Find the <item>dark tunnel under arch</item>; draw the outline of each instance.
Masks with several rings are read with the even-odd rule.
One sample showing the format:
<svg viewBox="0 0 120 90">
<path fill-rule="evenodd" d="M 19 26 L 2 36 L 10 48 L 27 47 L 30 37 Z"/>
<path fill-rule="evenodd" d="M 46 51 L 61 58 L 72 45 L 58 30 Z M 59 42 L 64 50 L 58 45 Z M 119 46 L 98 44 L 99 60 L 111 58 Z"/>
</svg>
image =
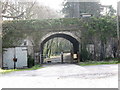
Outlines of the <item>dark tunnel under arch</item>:
<svg viewBox="0 0 120 90">
<path fill-rule="evenodd" d="M 40 61 L 39 59 L 40 64 L 43 64 L 43 60 L 44 60 L 42 56 L 43 54 L 44 44 L 51 39 L 58 37 L 60 37 L 66 39 L 72 43 L 73 45 L 73 53 L 76 54 L 79 52 L 79 41 L 77 39 L 70 35 L 62 33 L 56 33 L 58 34 L 53 34 L 44 39 L 40 44 Z"/>
</svg>

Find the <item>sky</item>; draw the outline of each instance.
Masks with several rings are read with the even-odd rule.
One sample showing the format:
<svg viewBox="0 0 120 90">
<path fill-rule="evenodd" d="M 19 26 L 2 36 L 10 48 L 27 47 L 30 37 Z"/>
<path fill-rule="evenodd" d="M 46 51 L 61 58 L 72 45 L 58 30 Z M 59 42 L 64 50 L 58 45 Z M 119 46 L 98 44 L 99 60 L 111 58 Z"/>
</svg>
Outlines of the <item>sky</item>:
<svg viewBox="0 0 120 90">
<path fill-rule="evenodd" d="M 60 10 L 62 6 L 61 6 L 63 1 L 65 0 L 38 0 L 39 2 L 45 5 L 50 7 L 51 8 L 56 10 Z M 117 1 L 120 1 L 120 0 L 100 0 L 101 4 L 106 5 L 113 5 L 113 6 L 116 10 L 117 6 Z"/>
<path fill-rule="evenodd" d="M 120 0 L 100 0 L 102 4 L 107 5 L 112 5 L 116 10 L 117 8 L 117 2 L 120 1 Z"/>
<path fill-rule="evenodd" d="M 64 0 L 38 0 L 39 2 L 43 4 L 52 8 L 52 9 L 59 10 L 61 9 L 62 3 Z"/>
</svg>

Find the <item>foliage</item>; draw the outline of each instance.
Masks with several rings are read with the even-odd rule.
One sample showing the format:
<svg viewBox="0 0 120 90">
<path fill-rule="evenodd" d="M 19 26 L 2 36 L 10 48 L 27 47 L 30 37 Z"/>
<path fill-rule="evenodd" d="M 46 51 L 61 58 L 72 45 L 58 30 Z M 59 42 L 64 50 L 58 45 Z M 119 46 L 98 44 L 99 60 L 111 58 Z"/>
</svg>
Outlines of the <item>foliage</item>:
<svg viewBox="0 0 120 90">
<path fill-rule="evenodd" d="M 68 30 L 73 28 L 76 29 L 76 28 L 79 29 L 80 24 L 81 26 L 80 19 L 76 18 L 72 19 L 68 18 L 70 19 L 62 18 L 64 19 L 54 19 L 38 20 L 18 20 L 8 21 L 4 21 L 2 25 L 3 29 L 3 47 L 17 46 L 20 45 L 23 40 L 28 36 L 34 36 L 35 41 L 38 41 L 36 39 L 38 39 L 39 36 L 39 39 L 42 35 L 42 32 L 40 31 L 46 31 L 59 30 L 63 29 L 64 31 L 67 27 Z M 38 42 L 34 42 L 36 43 Z M 36 37 L 37 35 L 37 38 Z"/>
<path fill-rule="evenodd" d="M 55 38 L 53 39 L 52 39 L 47 42 L 46 43 L 44 46 L 44 52 L 43 52 L 45 56 L 43 57 L 47 56 L 48 57 L 56 55 L 60 55 L 62 50 L 62 52 L 64 52 L 68 51 L 66 52 L 70 51 L 69 52 L 72 50 L 72 46 L 73 46 L 69 41 L 63 38 Z"/>
<path fill-rule="evenodd" d="M 31 68 L 28 70 L 36 70 L 42 68 L 40 65 L 36 65 Z"/>
<path fill-rule="evenodd" d="M 116 11 L 112 6 L 111 4 L 109 7 L 109 13 L 108 11 L 107 15 L 112 16 L 114 16 L 116 12 Z"/>
<path fill-rule="evenodd" d="M 3 31 L 4 29 L 4 28 L 10 30 L 38 30 L 51 29 L 55 29 L 53 28 L 57 29 L 57 27 L 60 28 L 60 27 L 64 27 L 65 29 L 66 26 L 69 27 L 73 25 L 80 25 L 80 19 L 78 18 L 70 19 L 72 18 L 63 18 L 59 19 L 50 19 L 36 20 L 20 20 L 6 21 L 3 22 Z"/>
<path fill-rule="evenodd" d="M 28 59 L 28 66 L 30 69 L 33 65 L 34 67 L 34 60 L 29 54 Z"/>
<path fill-rule="evenodd" d="M 81 41 L 81 45 L 85 47 L 82 47 L 82 57 L 84 60 L 91 59 L 90 54 L 85 48 L 86 48 L 86 45 L 90 44 L 94 44 L 96 49 L 95 50 L 96 54 L 95 55 L 94 53 L 94 57 L 98 55 L 97 54 L 100 54 L 101 58 L 102 59 L 100 60 L 105 59 L 105 55 L 104 57 L 106 51 L 105 47 L 107 44 L 111 39 L 111 38 L 115 38 L 117 37 L 116 32 L 116 17 L 104 16 L 100 17 L 96 17 L 86 18 L 65 18 L 55 19 L 37 20 L 20 20 L 8 21 L 4 21 L 2 25 L 3 27 L 3 47 L 8 47 L 18 45 L 28 36 L 34 37 L 33 38 L 34 42 L 34 46 L 39 49 L 39 41 L 43 34 L 43 32 L 49 33 L 47 32 L 52 31 L 58 31 L 63 30 L 61 31 L 68 30 L 76 30 L 77 33 L 77 30 L 81 30 L 81 37 L 82 37 Z M 99 45 L 100 43 L 100 47 Z M 79 35 L 78 36 L 79 38 Z"/>
<path fill-rule="evenodd" d="M 21 71 L 32 70 L 36 70 L 42 68 L 40 65 L 36 65 L 31 68 L 23 69 L 10 69 L 6 70 L 0 69 L 0 74 L 4 74 L 16 71 Z"/>
<path fill-rule="evenodd" d="M 106 17 L 94 18 L 95 17 L 91 18 L 90 22 L 87 22 L 88 24 L 87 28 L 88 26 L 88 34 L 92 35 L 91 34 L 94 36 L 95 35 L 100 36 L 98 37 L 104 41 L 106 41 L 107 38 L 112 37 L 116 37 L 116 18 L 114 17 L 110 17 L 104 16 Z"/>
<path fill-rule="evenodd" d="M 86 28 L 87 29 L 82 32 L 82 38 L 83 36 L 82 41 L 83 44 L 84 42 L 84 45 L 90 44 L 94 44 L 95 48 L 98 48 L 99 46 L 99 49 L 93 52 L 96 53 L 100 54 L 100 60 L 103 60 L 105 58 L 105 54 L 106 50 L 105 47 L 109 41 L 113 38 L 116 38 L 117 37 L 116 33 L 117 35 L 116 24 L 116 17 L 102 16 L 104 17 L 98 17 L 100 18 L 93 17 L 89 19 L 84 22 L 84 25 Z M 100 45 L 100 46 L 98 45 L 99 43 Z M 94 56 L 95 58 L 95 55 Z"/>
<path fill-rule="evenodd" d="M 82 66 L 94 65 L 98 65 L 111 64 L 118 64 L 120 63 L 116 60 L 106 61 L 94 61 L 96 60 L 92 61 L 80 62 L 79 65 Z"/>
<path fill-rule="evenodd" d="M 85 49 L 87 48 L 82 48 L 81 51 L 81 56 L 80 54 L 81 58 L 81 61 L 85 61 L 89 59 L 89 54 L 87 50 Z"/>
</svg>

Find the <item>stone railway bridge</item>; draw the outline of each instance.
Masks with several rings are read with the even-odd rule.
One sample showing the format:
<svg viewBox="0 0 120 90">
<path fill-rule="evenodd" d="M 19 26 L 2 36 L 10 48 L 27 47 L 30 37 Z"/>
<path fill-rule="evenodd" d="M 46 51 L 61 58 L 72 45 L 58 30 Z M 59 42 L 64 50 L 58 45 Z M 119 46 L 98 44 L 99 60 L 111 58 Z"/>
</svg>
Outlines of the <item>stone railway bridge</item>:
<svg viewBox="0 0 120 90">
<path fill-rule="evenodd" d="M 32 44 L 27 46 L 32 46 L 33 44 L 34 52 L 39 52 L 39 59 L 34 62 L 43 64 L 43 57 L 41 56 L 43 53 L 43 48 L 45 43 L 49 40 L 57 37 L 61 37 L 70 41 L 73 45 L 73 53 L 76 54 L 80 53 L 80 49 L 81 35 L 81 30 L 83 30 L 83 21 L 78 18 L 74 18 L 70 19 L 62 18 L 64 19 L 60 19 L 40 20 L 23 20 L 7 21 L 3 22 L 3 33 L 5 34 L 3 38 L 3 47 L 20 46 L 23 41 L 27 38 L 31 43 Z"/>
</svg>

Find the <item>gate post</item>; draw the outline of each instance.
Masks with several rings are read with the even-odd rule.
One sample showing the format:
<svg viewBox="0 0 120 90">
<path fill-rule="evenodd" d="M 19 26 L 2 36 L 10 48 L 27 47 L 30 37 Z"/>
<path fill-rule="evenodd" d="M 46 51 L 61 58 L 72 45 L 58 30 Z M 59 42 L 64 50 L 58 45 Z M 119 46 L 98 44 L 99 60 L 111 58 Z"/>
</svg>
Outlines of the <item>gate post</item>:
<svg viewBox="0 0 120 90">
<path fill-rule="evenodd" d="M 71 51 L 71 65 L 73 62 L 73 53 Z"/>
<path fill-rule="evenodd" d="M 78 52 L 77 51 L 78 63 L 80 63 L 80 53 Z"/>
<path fill-rule="evenodd" d="M 41 43 L 40 46 L 40 50 L 39 59 L 39 63 L 42 64 L 43 64 L 43 43 Z"/>
<path fill-rule="evenodd" d="M 61 52 L 61 62 L 63 65 L 63 52 Z"/>
<path fill-rule="evenodd" d="M 43 64 L 43 57 L 42 52 L 40 52 L 39 59 L 39 63 L 42 64 Z"/>
</svg>

